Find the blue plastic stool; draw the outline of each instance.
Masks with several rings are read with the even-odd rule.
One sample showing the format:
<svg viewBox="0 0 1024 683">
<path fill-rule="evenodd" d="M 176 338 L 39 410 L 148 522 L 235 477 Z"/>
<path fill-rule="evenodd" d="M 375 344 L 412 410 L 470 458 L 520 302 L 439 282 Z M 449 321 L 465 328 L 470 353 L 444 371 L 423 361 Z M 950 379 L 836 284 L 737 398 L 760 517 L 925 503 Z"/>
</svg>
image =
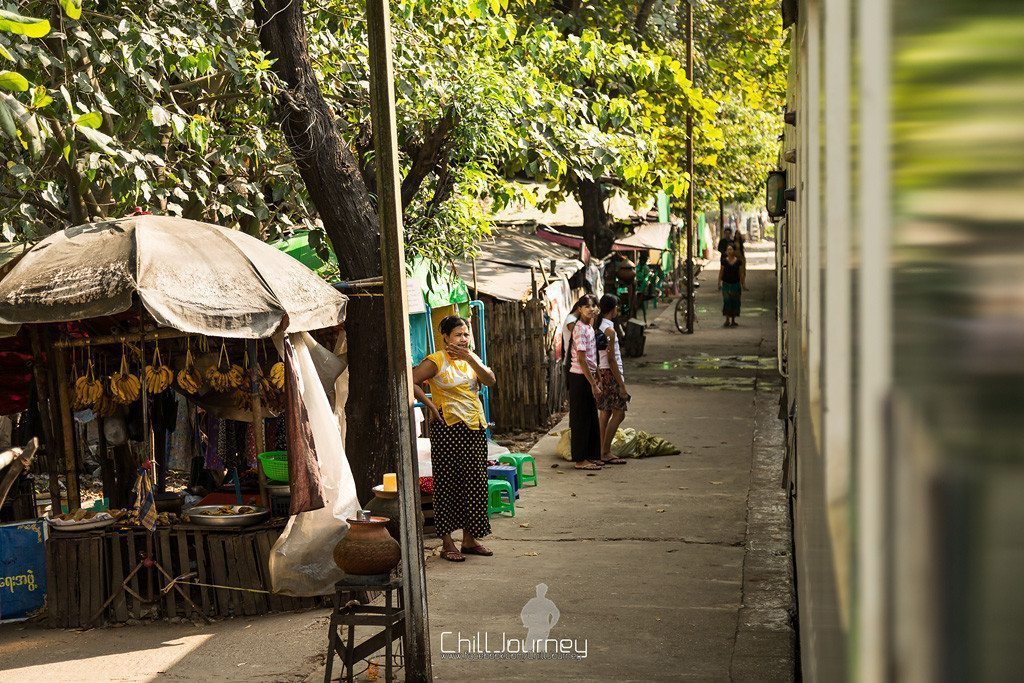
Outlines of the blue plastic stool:
<svg viewBox="0 0 1024 683">
<path fill-rule="evenodd" d="M 495 514 L 500 514 L 506 512 L 511 512 L 511 516 L 515 517 L 515 508 L 514 495 L 511 484 L 505 480 L 496 480 L 492 479 L 488 481 L 488 516 Z"/>
<path fill-rule="evenodd" d="M 498 465 L 494 466 L 488 466 L 487 471 L 488 479 L 501 480 L 507 481 L 511 484 L 517 500 L 520 495 L 518 480 L 518 474 L 516 468 L 510 465 Z"/>
<path fill-rule="evenodd" d="M 538 486 L 538 477 L 535 459 L 532 455 L 524 453 L 512 453 L 499 456 L 498 461 L 501 463 L 507 463 L 516 467 L 518 476 L 519 486 L 523 487 L 532 482 L 533 486 Z M 525 463 L 530 463 L 530 473 L 523 472 Z"/>
</svg>

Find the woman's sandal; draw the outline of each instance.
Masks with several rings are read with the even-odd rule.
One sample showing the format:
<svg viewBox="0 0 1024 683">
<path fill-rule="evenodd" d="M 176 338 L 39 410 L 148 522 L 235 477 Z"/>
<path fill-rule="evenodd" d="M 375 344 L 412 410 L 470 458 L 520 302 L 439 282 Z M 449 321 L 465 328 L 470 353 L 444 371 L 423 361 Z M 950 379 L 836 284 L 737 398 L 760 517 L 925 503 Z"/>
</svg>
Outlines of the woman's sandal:
<svg viewBox="0 0 1024 683">
<path fill-rule="evenodd" d="M 465 555 L 493 556 L 493 552 L 480 544 L 473 546 L 467 546 L 463 545 L 461 548 L 461 553 Z"/>
<path fill-rule="evenodd" d="M 464 562 L 466 558 L 465 558 L 463 554 L 458 551 L 454 550 L 442 550 L 440 557 L 445 560 L 452 562 Z"/>
<path fill-rule="evenodd" d="M 603 469 L 601 466 L 589 461 L 584 461 L 584 465 L 574 465 L 574 469 L 579 470 L 590 470 L 595 471 Z"/>
<path fill-rule="evenodd" d="M 616 458 L 602 459 L 603 464 L 609 464 L 620 465 L 627 464 L 628 461 L 622 458 L 614 457 Z"/>
</svg>

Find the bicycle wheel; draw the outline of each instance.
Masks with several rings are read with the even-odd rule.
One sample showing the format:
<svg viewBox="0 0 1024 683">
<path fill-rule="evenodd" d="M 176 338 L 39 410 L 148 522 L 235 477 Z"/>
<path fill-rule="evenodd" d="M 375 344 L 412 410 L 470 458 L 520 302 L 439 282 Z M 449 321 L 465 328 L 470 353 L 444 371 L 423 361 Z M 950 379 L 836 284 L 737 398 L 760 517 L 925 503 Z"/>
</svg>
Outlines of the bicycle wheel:
<svg viewBox="0 0 1024 683">
<path fill-rule="evenodd" d="M 686 303 L 686 295 L 685 290 L 678 299 L 675 306 L 674 317 L 675 325 L 679 333 L 686 333 L 686 314 L 687 310 Z"/>
</svg>

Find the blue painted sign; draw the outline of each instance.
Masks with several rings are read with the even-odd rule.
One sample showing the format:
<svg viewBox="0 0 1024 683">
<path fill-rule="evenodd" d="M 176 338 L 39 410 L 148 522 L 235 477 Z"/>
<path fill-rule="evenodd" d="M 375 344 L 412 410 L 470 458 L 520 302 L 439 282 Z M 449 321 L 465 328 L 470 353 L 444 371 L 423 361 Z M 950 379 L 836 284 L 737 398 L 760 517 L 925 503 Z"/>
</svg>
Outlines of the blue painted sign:
<svg viewBox="0 0 1024 683">
<path fill-rule="evenodd" d="M 44 606 L 46 589 L 44 520 L 36 520 L 0 525 L 0 621 L 26 618 Z"/>
</svg>

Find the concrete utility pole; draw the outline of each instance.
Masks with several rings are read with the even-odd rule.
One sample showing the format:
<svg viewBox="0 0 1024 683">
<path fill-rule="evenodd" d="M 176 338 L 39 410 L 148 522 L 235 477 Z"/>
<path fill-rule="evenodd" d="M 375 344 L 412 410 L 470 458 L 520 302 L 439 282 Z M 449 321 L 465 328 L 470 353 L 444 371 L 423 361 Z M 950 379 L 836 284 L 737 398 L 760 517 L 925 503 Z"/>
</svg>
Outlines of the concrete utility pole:
<svg viewBox="0 0 1024 683">
<path fill-rule="evenodd" d="M 694 230 L 694 201 L 693 124 L 693 116 L 692 109 L 688 109 L 686 123 L 687 143 L 686 147 L 688 182 L 686 210 L 686 294 L 687 298 L 686 315 L 686 333 L 690 334 L 694 333 L 694 271 L 693 252 Z M 687 49 L 686 54 L 686 72 L 688 80 L 693 84 L 693 11 L 692 0 L 686 0 Z"/>
<path fill-rule="evenodd" d="M 397 406 L 399 442 L 398 466 L 403 586 L 406 637 L 404 647 L 406 681 L 432 681 L 425 570 L 422 551 L 422 533 L 419 526 L 420 499 L 415 437 L 412 426 L 413 403 L 405 264 L 399 173 L 389 0 L 367 0 L 371 112 L 376 164 L 384 302 L 384 318 L 388 357 L 388 391 L 393 392 L 393 404 Z"/>
</svg>

